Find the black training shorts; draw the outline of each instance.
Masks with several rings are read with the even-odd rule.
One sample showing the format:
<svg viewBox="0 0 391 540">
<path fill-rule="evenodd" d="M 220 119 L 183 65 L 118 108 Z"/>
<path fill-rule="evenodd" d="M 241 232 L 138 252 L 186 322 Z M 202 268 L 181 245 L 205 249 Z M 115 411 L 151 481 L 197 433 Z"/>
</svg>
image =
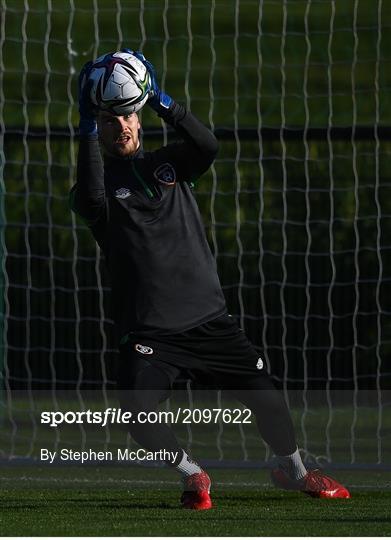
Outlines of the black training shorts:
<svg viewBox="0 0 391 540">
<path fill-rule="evenodd" d="M 118 383 L 122 388 L 130 383 L 130 387 L 141 371 L 149 366 L 164 372 L 172 384 L 180 374 L 213 388 L 241 388 L 252 387 L 249 382 L 260 377 L 268 377 L 265 363 L 263 359 L 231 316 L 226 314 L 216 319 L 192 329 L 176 334 L 160 336 L 145 336 L 130 334 L 127 343 L 121 346 L 121 364 Z"/>
</svg>

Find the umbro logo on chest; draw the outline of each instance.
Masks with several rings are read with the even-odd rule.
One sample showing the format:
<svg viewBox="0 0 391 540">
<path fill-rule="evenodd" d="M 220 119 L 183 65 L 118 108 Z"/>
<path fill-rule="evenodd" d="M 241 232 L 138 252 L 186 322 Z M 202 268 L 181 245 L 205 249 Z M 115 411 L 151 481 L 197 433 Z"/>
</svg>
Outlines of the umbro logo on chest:
<svg viewBox="0 0 391 540">
<path fill-rule="evenodd" d="M 127 188 L 120 188 L 115 191 L 115 197 L 121 199 L 125 199 L 132 195 L 132 192 Z"/>
</svg>

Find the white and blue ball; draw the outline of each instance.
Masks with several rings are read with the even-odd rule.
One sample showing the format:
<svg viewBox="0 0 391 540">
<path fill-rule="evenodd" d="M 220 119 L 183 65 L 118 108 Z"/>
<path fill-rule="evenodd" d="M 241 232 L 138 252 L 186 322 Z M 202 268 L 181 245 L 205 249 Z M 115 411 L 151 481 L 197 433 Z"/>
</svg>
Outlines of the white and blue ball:
<svg viewBox="0 0 391 540">
<path fill-rule="evenodd" d="M 122 116 L 139 111 L 147 101 L 151 87 L 150 76 L 145 66 L 140 60 L 130 53 L 120 52 L 114 52 L 102 56 L 96 59 L 93 64 L 89 79 L 93 81 L 91 88 L 91 101 L 98 109 L 107 111 L 113 114 Z"/>
</svg>

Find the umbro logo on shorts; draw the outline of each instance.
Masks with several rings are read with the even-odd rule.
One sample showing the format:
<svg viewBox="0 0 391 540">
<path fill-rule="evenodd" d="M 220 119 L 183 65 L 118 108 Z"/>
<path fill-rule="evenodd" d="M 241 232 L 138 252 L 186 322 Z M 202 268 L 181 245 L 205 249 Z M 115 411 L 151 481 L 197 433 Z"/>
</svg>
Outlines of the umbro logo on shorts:
<svg viewBox="0 0 391 540">
<path fill-rule="evenodd" d="M 264 364 L 262 359 L 260 358 L 259 358 L 256 365 L 256 368 L 260 370 L 263 369 Z"/>
<path fill-rule="evenodd" d="M 148 355 L 153 354 L 154 350 L 150 347 L 146 346 L 137 343 L 136 345 L 135 343 L 135 350 L 140 353 Z"/>
</svg>

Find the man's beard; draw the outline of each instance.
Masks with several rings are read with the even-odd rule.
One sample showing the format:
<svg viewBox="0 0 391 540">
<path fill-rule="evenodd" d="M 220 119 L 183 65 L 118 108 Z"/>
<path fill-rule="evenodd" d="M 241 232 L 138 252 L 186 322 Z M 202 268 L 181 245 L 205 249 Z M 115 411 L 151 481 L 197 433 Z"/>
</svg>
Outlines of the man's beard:
<svg viewBox="0 0 391 540">
<path fill-rule="evenodd" d="M 108 148 L 104 144 L 105 150 L 106 148 L 107 153 L 115 157 L 125 158 L 134 155 L 137 151 L 140 145 L 140 143 L 138 140 L 137 144 L 131 144 L 123 145 L 119 145 L 115 143 L 112 144 L 110 148 Z"/>
</svg>

